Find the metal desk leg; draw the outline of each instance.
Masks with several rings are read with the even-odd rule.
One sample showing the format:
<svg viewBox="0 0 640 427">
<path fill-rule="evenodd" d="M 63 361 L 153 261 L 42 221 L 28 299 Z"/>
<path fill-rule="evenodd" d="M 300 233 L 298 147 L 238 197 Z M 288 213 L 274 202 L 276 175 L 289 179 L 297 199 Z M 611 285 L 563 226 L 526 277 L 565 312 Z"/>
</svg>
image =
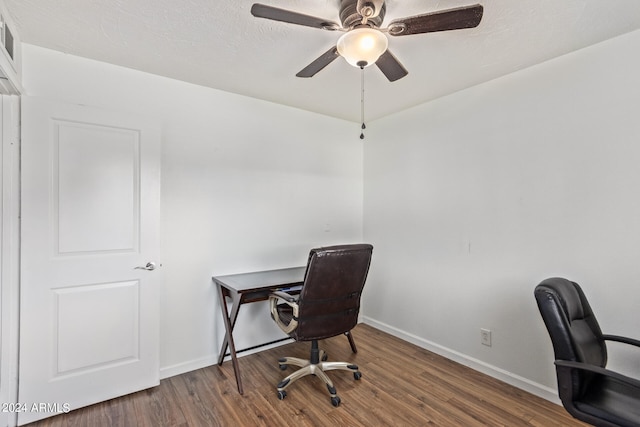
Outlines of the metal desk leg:
<svg viewBox="0 0 640 427">
<path fill-rule="evenodd" d="M 239 305 L 235 298 L 231 297 L 232 301 L 232 311 L 230 316 L 228 311 L 226 301 L 226 297 L 221 287 L 219 287 L 220 292 L 219 297 L 223 319 L 225 322 L 225 335 L 223 340 L 221 349 L 219 355 L 218 361 L 218 365 L 222 365 L 227 349 L 228 349 L 229 337 L 232 333 L 238 313 Z M 227 327 L 227 320 L 229 320 L 229 327 Z"/>
<path fill-rule="evenodd" d="M 357 349 L 352 335 L 350 331 L 346 332 L 345 333 L 345 334 L 347 337 L 353 353 L 357 353 Z"/>
<path fill-rule="evenodd" d="M 232 297 L 232 311 L 230 317 L 228 310 L 225 296 L 221 286 L 218 286 L 219 290 L 219 298 L 223 316 L 226 331 L 218 361 L 218 365 L 222 364 L 227 347 L 229 348 L 238 390 L 239 394 L 243 395 L 243 390 L 235 346 L 232 333 L 238 313 L 240 304 L 240 299 L 237 295 Z"/>
</svg>

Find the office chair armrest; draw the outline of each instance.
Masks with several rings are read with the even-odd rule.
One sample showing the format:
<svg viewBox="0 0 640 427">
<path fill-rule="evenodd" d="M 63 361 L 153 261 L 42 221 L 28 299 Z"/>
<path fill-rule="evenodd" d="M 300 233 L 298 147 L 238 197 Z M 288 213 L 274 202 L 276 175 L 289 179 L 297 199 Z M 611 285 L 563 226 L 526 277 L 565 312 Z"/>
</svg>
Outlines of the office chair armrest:
<svg viewBox="0 0 640 427">
<path fill-rule="evenodd" d="M 298 312 L 299 308 L 296 297 L 281 291 L 275 291 L 269 294 L 270 311 L 272 317 L 276 323 L 284 332 L 288 334 L 297 328 L 298 324 Z M 280 300 L 291 307 L 293 311 L 293 316 L 291 321 L 287 324 L 282 321 L 278 313 L 277 306 Z"/>
<path fill-rule="evenodd" d="M 293 303 L 297 301 L 297 295 L 292 295 L 287 293 L 283 291 L 274 291 L 270 293 L 269 297 L 276 297 L 290 303 Z"/>
<path fill-rule="evenodd" d="M 606 335 L 606 334 L 602 336 L 605 340 L 619 342 L 632 345 L 638 347 L 640 347 L 640 340 L 635 339 L 621 336 L 613 335 Z"/>
<path fill-rule="evenodd" d="M 602 367 L 595 365 L 588 364 L 580 362 L 560 360 L 557 360 L 554 362 L 556 366 L 569 368 L 574 369 L 578 369 L 595 373 L 613 378 L 628 384 L 632 386 L 640 389 L 640 380 L 636 379 Z"/>
</svg>

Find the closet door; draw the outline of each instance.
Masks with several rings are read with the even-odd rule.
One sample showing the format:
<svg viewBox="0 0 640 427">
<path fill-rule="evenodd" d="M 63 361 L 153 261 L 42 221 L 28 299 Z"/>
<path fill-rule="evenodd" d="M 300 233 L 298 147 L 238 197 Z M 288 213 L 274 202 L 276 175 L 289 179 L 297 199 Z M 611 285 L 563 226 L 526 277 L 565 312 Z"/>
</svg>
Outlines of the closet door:
<svg viewBox="0 0 640 427">
<path fill-rule="evenodd" d="M 35 98 L 24 97 L 22 101 L 22 229 L 19 400 L 20 404 L 19 425 L 159 384 L 159 242 L 160 132 L 155 123 L 133 115 Z"/>
</svg>

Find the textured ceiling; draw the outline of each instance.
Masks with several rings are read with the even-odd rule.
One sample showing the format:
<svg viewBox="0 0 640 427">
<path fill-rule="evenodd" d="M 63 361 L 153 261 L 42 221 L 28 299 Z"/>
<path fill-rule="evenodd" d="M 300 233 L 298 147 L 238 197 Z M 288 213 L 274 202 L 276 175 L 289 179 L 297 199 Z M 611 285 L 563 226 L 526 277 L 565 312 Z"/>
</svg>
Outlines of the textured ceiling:
<svg viewBox="0 0 640 427">
<path fill-rule="evenodd" d="M 311 79 L 296 78 L 295 74 L 333 45 L 342 34 L 256 18 L 250 14 L 250 0 L 4 0 L 23 42 L 227 91 L 288 105 L 356 122 L 360 121 L 360 71 L 339 58 Z M 484 16 L 478 28 L 390 38 L 389 48 L 408 70 L 410 75 L 391 84 L 375 66 L 365 69 L 366 118 L 372 120 L 527 67 L 590 45 L 640 28 L 640 0 L 410 0 L 386 0 L 387 12 L 382 28 L 393 19 L 478 3 L 484 5 Z M 339 0 L 259 0 L 264 4 L 292 10 L 338 22 Z"/>
</svg>

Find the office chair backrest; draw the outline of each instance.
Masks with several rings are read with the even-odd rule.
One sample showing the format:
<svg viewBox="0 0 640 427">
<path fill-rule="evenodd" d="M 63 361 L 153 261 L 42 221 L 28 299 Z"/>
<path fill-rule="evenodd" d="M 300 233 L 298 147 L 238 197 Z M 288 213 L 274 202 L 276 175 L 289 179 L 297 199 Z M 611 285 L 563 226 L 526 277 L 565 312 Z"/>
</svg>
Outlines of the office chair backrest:
<svg viewBox="0 0 640 427">
<path fill-rule="evenodd" d="M 551 278 L 543 281 L 535 289 L 534 293 L 541 314 L 550 336 L 553 346 L 556 360 L 577 361 L 605 367 L 607 362 L 607 351 L 600 327 L 582 290 L 578 284 L 563 278 Z M 571 399 L 581 395 L 588 383 L 592 379 L 593 374 L 574 370 L 569 384 L 569 378 L 561 378 L 557 369 L 559 390 L 561 399 Z"/>
<path fill-rule="evenodd" d="M 303 286 L 298 300 L 299 308 L 299 321 L 298 326 L 294 332 L 296 339 L 305 341 L 322 339 L 342 334 L 354 328 L 357 324 L 360 305 L 360 298 L 368 273 L 373 247 L 368 244 L 356 244 L 334 246 L 312 249 L 310 253 Z"/>
</svg>

